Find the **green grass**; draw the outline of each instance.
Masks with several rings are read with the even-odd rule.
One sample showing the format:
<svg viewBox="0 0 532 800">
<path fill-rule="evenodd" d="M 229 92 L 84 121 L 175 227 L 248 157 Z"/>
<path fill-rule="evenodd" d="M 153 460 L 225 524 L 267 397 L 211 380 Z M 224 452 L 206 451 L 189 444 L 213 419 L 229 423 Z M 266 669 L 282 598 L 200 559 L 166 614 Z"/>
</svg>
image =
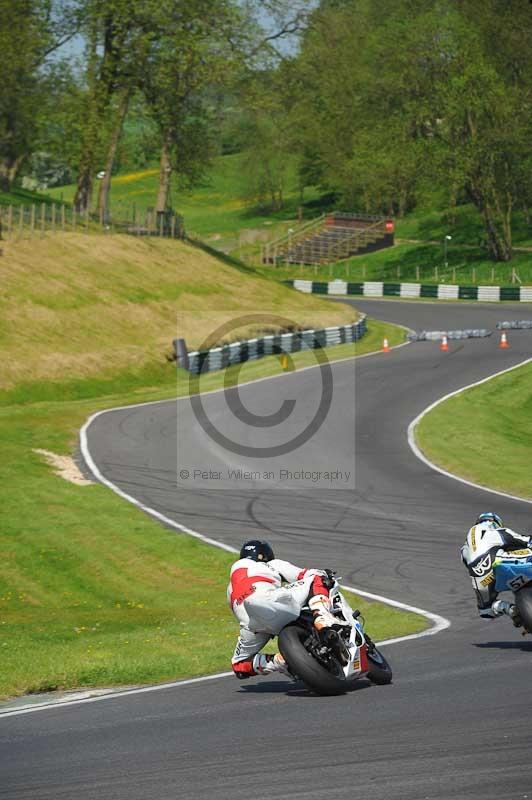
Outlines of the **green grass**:
<svg viewBox="0 0 532 800">
<path fill-rule="evenodd" d="M 327 281 L 339 278 L 356 282 L 370 281 L 403 282 L 419 282 L 427 284 L 443 283 L 465 285 L 513 285 L 512 274 L 513 268 L 524 285 L 532 285 L 532 252 L 517 252 L 510 263 L 495 263 L 488 259 L 480 248 L 468 248 L 456 245 L 448 250 L 448 268 L 443 267 L 443 249 L 441 245 L 421 244 L 399 244 L 395 246 L 366 255 L 357 256 L 342 262 L 316 268 L 309 266 L 300 267 L 294 265 L 274 267 L 266 266 L 258 268 L 259 272 L 267 277 L 280 280 L 298 278 Z"/>
<path fill-rule="evenodd" d="M 157 363 L 164 365 L 172 350 L 172 339 L 184 337 L 190 350 L 199 347 L 207 335 L 228 324 L 237 326 L 227 337 L 250 338 L 263 332 L 264 322 L 238 324 L 239 319 L 268 311 L 274 316 L 290 320 L 294 327 L 310 328 L 352 322 L 358 317 L 354 308 L 344 304 L 331 304 L 310 295 L 305 296 L 242 267 L 228 257 L 220 259 L 202 249 L 180 241 L 122 235 L 90 235 L 82 233 L 66 233 L 2 243 L 2 282 L 0 292 L 0 348 L 2 352 L 0 391 L 16 390 L 13 400 L 21 394 L 31 396 L 31 383 L 41 383 L 43 393 L 50 380 L 69 381 L 91 377 L 101 383 L 103 392 L 115 378 L 132 369 L 153 371 Z"/>
<path fill-rule="evenodd" d="M 532 495 L 532 481 L 530 470 L 532 459 L 532 365 L 529 364 L 462 393 L 444 402 L 424 417 L 417 428 L 416 439 L 420 447 L 431 461 L 451 472 L 479 484 L 530 499 Z"/>
<path fill-rule="evenodd" d="M 263 273 L 275 278 L 305 277 L 322 280 L 347 277 L 354 281 L 370 280 L 438 282 L 465 284 L 511 285 L 513 268 L 524 284 L 532 284 L 532 252 L 520 252 L 518 248 L 532 248 L 532 228 L 520 211 L 513 214 L 513 242 L 516 249 L 511 264 L 493 263 L 487 255 L 485 232 L 480 215 L 470 203 L 453 209 L 431 210 L 418 209 L 396 222 L 396 248 L 356 257 L 346 262 L 318 268 L 281 267 L 275 270 L 264 267 Z M 300 201 L 295 163 L 288 164 L 284 208 L 275 214 L 247 200 L 242 153 L 217 157 L 203 185 L 189 191 L 173 188 L 171 205 L 185 217 L 185 225 L 188 235 L 205 242 L 217 250 L 237 255 L 249 263 L 257 264 L 260 258 L 261 243 L 284 234 L 291 227 L 296 227 Z M 154 206 L 158 177 L 158 166 L 150 169 L 114 177 L 112 185 L 111 208 L 116 218 L 131 218 L 133 214 L 144 214 L 147 208 Z M 331 207 L 331 196 L 320 196 L 316 189 L 307 189 L 302 209 L 305 219 L 315 218 Z M 48 190 L 49 197 L 68 202 L 74 198 L 75 185 Z M 448 266 L 444 267 L 444 238 L 447 234 L 453 236 L 448 246 L 447 260 Z"/>
<path fill-rule="evenodd" d="M 246 199 L 246 183 L 242 167 L 243 157 L 241 153 L 217 157 L 202 186 L 186 191 L 173 187 L 170 200 L 172 207 L 184 216 L 187 235 L 200 238 L 223 252 L 239 251 L 244 255 L 255 241 L 260 241 L 262 237 L 282 235 L 297 217 L 300 201 L 295 166 L 289 165 L 287 171 L 285 205 L 281 211 L 273 213 L 263 209 Z M 111 213 L 117 218 L 132 218 L 133 213 L 142 214 L 155 203 L 159 173 L 158 167 L 113 177 L 111 193 Z M 50 189 L 50 196 L 72 202 L 75 192 L 75 185 Z M 316 197 L 316 192 L 308 190 L 305 199 L 310 200 Z M 306 215 L 312 217 L 319 213 L 307 208 Z"/>
<path fill-rule="evenodd" d="M 138 368 L 123 369 L 114 375 L 55 381 L 42 381 L 22 382 L 12 389 L 0 392 L 0 406 L 25 405 L 44 402 L 74 401 L 97 398 L 104 396 L 114 399 L 129 393 L 132 402 L 138 402 L 137 393 L 150 394 L 149 399 L 159 399 L 159 391 L 170 392 L 169 396 L 182 396 L 188 394 L 190 389 L 190 375 L 183 370 L 178 370 L 170 363 L 157 363 Z M 355 343 L 339 345 L 324 350 L 331 362 L 376 351 L 380 348 L 384 337 L 388 338 L 391 347 L 405 341 L 405 331 L 400 327 L 372 319 L 367 332 L 363 339 Z M 283 373 L 278 357 L 267 357 L 259 360 L 228 368 L 227 374 L 231 383 L 233 375 L 241 382 Z M 201 379 L 201 392 L 223 388 L 226 371 L 206 373 Z M 311 350 L 292 354 L 291 361 L 295 369 L 316 364 L 316 358 Z"/>
<path fill-rule="evenodd" d="M 473 205 L 465 204 L 456 207 L 453 212 L 449 209 L 424 211 L 419 209 L 408 215 L 404 219 L 396 220 L 396 234 L 397 238 L 416 240 L 424 242 L 436 242 L 443 248 L 443 240 L 446 235 L 451 235 L 450 249 L 457 245 L 479 246 L 485 242 L 486 232 L 480 215 Z M 532 227 L 527 222 L 522 212 L 514 212 L 512 219 L 512 234 L 514 247 L 532 246 Z"/>
<path fill-rule="evenodd" d="M 9 193 L 0 191 L 0 206 L 5 205 L 11 205 L 18 206 L 44 203 L 49 204 L 53 203 L 56 198 L 47 193 L 45 194 L 16 187 L 12 189 Z"/>
<path fill-rule="evenodd" d="M 100 485 L 78 487 L 54 475 L 32 448 L 43 448 L 59 454 L 70 454 L 76 446 L 77 431 L 89 414 L 104 408 L 188 394 L 189 375 L 168 366 L 150 373 L 132 371 L 119 377 L 114 386 L 89 378 L 69 383 L 61 382 L 26 390 L 25 404 L 0 407 L 0 436 L 4 445 L 0 474 L 3 488 L 1 543 L 3 560 L 0 576 L 0 697 L 64 688 L 157 682 L 227 669 L 238 628 L 225 602 L 225 587 L 232 556 L 183 535 L 169 531 Z M 357 599 L 373 637 L 382 638 L 425 628 L 425 619 Z M 379 348 L 385 334 L 393 345 L 404 339 L 404 332 L 397 327 L 371 321 L 369 334 L 359 343 L 327 349 L 328 358 L 343 358 Z M 239 381 L 280 373 L 279 359 L 272 357 L 243 365 Z M 223 386 L 223 371 L 202 378 L 202 392 Z M 298 353 L 292 358 L 296 369 L 314 361 L 313 353 Z"/>
<path fill-rule="evenodd" d="M 285 279 L 300 278 L 326 281 L 337 278 L 357 282 L 367 281 L 442 283 L 465 285 L 514 285 L 513 269 L 524 285 L 532 285 L 532 251 L 520 251 L 519 247 L 532 247 L 532 228 L 521 213 L 515 213 L 513 222 L 514 256 L 510 263 L 495 263 L 488 257 L 485 246 L 485 232 L 479 215 L 471 205 L 458 206 L 453 215 L 446 211 L 415 212 L 396 222 L 396 245 L 391 248 L 354 257 L 338 263 L 317 267 L 292 265 L 275 267 L 263 266 L 258 269 L 269 278 Z M 448 243 L 446 260 L 443 241 L 446 234 L 453 237 Z"/>
</svg>

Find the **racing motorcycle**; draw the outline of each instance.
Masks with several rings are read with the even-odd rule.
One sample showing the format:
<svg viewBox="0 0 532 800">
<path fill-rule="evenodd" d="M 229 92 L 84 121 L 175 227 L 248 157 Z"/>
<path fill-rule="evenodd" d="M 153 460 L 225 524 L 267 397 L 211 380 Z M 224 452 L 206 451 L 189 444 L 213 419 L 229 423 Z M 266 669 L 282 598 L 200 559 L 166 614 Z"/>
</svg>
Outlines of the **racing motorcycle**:
<svg viewBox="0 0 532 800">
<path fill-rule="evenodd" d="M 495 556 L 493 567 L 495 578 L 495 588 L 497 592 L 512 591 L 514 598 L 517 614 L 512 617 L 517 627 L 523 626 L 523 634 L 532 633 L 532 555 L 528 549 L 524 551 L 513 551 Z"/>
<path fill-rule="evenodd" d="M 365 677 L 375 684 L 389 684 L 392 680 L 392 671 L 389 664 L 365 631 L 359 611 L 353 611 L 345 598 L 333 573 L 328 571 L 331 578 L 330 598 L 334 615 L 349 625 L 327 628 L 319 632 L 314 628 L 314 616 L 308 607 L 304 607 L 299 618 L 282 629 L 278 636 L 279 649 L 292 675 L 302 680 L 309 689 L 320 695 L 337 695 L 347 692 L 357 680 Z"/>
</svg>

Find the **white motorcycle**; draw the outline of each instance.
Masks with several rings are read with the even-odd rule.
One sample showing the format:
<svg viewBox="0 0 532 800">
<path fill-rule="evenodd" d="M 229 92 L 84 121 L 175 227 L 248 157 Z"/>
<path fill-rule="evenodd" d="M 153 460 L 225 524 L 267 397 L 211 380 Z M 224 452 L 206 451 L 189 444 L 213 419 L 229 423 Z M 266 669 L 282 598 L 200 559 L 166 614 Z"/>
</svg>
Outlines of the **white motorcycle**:
<svg viewBox="0 0 532 800">
<path fill-rule="evenodd" d="M 349 624 L 317 631 L 314 626 L 314 616 L 308 607 L 304 607 L 298 620 L 289 624 L 278 634 L 278 645 L 292 675 L 302 680 L 308 688 L 320 695 L 337 695 L 348 691 L 356 681 L 365 677 L 375 684 L 389 684 L 392 680 L 392 669 L 364 629 L 359 610 L 354 612 L 340 590 L 338 582 L 335 578 L 330 593 L 333 613 L 339 620 Z"/>
</svg>

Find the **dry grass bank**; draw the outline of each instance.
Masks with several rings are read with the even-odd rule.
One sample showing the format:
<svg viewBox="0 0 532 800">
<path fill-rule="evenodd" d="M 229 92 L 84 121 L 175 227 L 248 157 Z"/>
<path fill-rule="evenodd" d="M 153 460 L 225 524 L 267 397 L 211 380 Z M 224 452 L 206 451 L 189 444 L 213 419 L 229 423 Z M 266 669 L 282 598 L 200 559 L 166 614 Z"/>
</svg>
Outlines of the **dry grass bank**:
<svg viewBox="0 0 532 800">
<path fill-rule="evenodd" d="M 198 347 L 209 334 L 223 324 L 249 313 L 272 314 L 287 318 L 301 328 L 351 322 L 357 314 L 347 306 L 327 303 L 315 297 L 303 295 L 251 273 L 241 271 L 188 244 L 166 240 L 74 233 L 4 243 L 0 266 L 0 355 L 2 362 L 0 389 L 9 389 L 20 382 L 83 378 L 164 361 L 176 336 L 183 336 L 190 347 Z M 259 333 L 260 326 L 247 325 L 228 338 Z"/>
</svg>

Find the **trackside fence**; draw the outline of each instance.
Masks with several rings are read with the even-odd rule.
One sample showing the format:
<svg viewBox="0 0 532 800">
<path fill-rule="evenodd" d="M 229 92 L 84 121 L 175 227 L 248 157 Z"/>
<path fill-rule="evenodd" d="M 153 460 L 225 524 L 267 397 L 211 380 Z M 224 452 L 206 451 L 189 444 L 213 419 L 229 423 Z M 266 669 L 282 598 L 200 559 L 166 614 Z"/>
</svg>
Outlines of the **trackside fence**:
<svg viewBox="0 0 532 800">
<path fill-rule="evenodd" d="M 470 286 L 443 284 L 399 283 L 390 283 L 373 281 L 367 282 L 350 282 L 339 280 L 325 282 L 306 280 L 290 280 L 283 282 L 302 292 L 328 295 L 376 297 L 427 298 L 443 300 L 472 300 L 484 302 L 514 301 L 523 302 L 532 302 L 532 287 L 528 286 Z"/>
<path fill-rule="evenodd" d="M 142 213 L 132 210 L 127 219 L 85 211 L 78 211 L 72 205 L 61 203 L 40 203 L 28 205 L 0 205 L 0 239 L 29 238 L 47 233 L 74 232 L 88 232 L 123 233 L 140 236 L 157 236 L 175 238 L 185 238 L 183 217 L 171 211 L 165 212 L 148 211 Z"/>
<path fill-rule="evenodd" d="M 187 357 L 189 371 L 196 374 L 220 370 L 232 365 L 258 359 L 270 355 L 280 355 L 303 351 L 308 351 L 356 341 L 362 338 L 367 330 L 366 315 L 355 323 L 316 330 L 312 329 L 300 331 L 274 334 L 224 345 L 207 350 L 188 352 Z M 174 347 L 179 366 L 184 366 L 182 354 L 178 349 L 178 342 L 183 340 L 174 340 Z"/>
</svg>

